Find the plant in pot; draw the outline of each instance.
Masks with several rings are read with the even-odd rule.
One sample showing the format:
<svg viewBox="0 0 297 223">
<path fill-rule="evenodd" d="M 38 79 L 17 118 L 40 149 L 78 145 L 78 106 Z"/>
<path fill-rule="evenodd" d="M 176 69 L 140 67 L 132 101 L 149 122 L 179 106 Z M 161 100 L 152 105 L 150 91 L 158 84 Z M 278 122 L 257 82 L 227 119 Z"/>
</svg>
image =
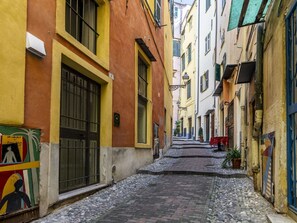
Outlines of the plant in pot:
<svg viewBox="0 0 297 223">
<path fill-rule="evenodd" d="M 222 167 L 225 168 L 230 167 L 232 163 L 232 168 L 235 169 L 239 169 L 241 164 L 241 151 L 236 147 L 232 147 L 234 148 L 228 148 L 227 151 L 226 157 L 222 164 Z"/>
<path fill-rule="evenodd" d="M 204 141 L 203 136 L 203 129 L 204 128 L 200 127 L 198 133 L 200 141 L 201 142 L 203 142 Z"/>
</svg>

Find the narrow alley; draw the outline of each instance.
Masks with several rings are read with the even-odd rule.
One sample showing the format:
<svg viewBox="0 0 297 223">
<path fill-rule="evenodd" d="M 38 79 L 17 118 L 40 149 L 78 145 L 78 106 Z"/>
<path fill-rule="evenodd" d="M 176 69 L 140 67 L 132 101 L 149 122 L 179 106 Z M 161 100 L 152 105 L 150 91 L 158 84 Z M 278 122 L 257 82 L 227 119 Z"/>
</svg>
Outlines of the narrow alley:
<svg viewBox="0 0 297 223">
<path fill-rule="evenodd" d="M 267 222 L 267 215 L 274 216 L 273 206 L 258 193 L 254 192 L 252 180 L 246 176 L 244 170 L 224 169 L 221 168 L 221 164 L 227 152 L 216 152 L 216 148 L 212 148 L 208 145 L 194 141 L 174 140 L 173 145 L 163 157 L 152 164 L 138 170 L 138 174 L 134 175 L 88 197 L 71 205 L 56 210 L 48 216 L 37 221 L 34 223 L 71 222 L 145 222 L 242 222 Z M 280 222 L 290 222 L 288 219 Z"/>
</svg>

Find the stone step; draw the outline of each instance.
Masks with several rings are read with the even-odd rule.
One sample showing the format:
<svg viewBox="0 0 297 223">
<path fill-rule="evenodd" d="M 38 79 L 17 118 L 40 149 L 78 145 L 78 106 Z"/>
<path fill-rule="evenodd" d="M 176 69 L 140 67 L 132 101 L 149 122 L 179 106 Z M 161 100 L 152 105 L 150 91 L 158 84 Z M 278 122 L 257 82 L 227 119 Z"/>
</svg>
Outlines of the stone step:
<svg viewBox="0 0 297 223">
<path fill-rule="evenodd" d="M 211 176 L 215 176 L 223 178 L 245 178 L 248 176 L 244 173 L 225 173 L 213 171 L 199 171 L 181 170 L 169 170 L 155 171 L 143 169 L 136 170 L 138 174 L 142 174 L 161 175 L 196 175 Z"/>
<path fill-rule="evenodd" d="M 294 223 L 297 221 L 295 221 L 291 218 L 288 216 L 283 215 L 279 214 L 268 214 L 267 217 L 268 222 L 273 223 Z"/>
</svg>

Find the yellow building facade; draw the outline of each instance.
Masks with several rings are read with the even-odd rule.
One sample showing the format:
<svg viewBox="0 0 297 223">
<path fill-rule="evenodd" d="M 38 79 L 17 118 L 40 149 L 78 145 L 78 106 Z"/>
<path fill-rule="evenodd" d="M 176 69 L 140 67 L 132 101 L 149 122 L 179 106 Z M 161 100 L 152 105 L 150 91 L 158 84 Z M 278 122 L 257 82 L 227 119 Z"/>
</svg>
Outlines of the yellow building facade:
<svg viewBox="0 0 297 223">
<path fill-rule="evenodd" d="M 179 117 L 181 129 L 181 136 L 192 139 L 195 137 L 195 121 L 196 103 L 195 103 L 197 92 L 197 48 L 198 50 L 197 31 L 198 27 L 197 26 L 197 5 L 195 0 L 187 15 L 182 23 L 181 40 L 181 85 L 185 85 L 180 90 Z"/>
</svg>

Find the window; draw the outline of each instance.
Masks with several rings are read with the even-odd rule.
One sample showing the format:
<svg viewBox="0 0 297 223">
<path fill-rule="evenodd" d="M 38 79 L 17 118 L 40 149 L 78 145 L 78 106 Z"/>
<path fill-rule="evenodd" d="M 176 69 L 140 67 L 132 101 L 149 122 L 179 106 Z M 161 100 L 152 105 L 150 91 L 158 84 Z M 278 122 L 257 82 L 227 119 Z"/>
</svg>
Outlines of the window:
<svg viewBox="0 0 297 223">
<path fill-rule="evenodd" d="M 223 12 L 226 4 L 226 0 L 222 0 L 222 12 Z"/>
<path fill-rule="evenodd" d="M 173 40 L 173 56 L 181 57 L 180 56 L 180 41 L 177 40 Z"/>
<path fill-rule="evenodd" d="M 220 29 L 220 35 L 221 43 L 221 47 L 222 47 L 225 41 L 225 31 L 223 28 L 222 32 Z"/>
<path fill-rule="evenodd" d="M 98 183 L 100 174 L 99 172 L 100 148 L 99 136 L 100 132 L 99 126 L 100 114 L 100 85 L 68 67 L 64 65 L 62 67 L 61 80 L 60 124 L 60 137 L 59 160 L 59 192 L 61 193 L 86 186 L 93 184 Z"/>
<path fill-rule="evenodd" d="M 178 16 L 178 7 L 174 7 L 174 18 L 177 18 Z"/>
<path fill-rule="evenodd" d="M 224 53 L 222 62 L 223 68 L 223 72 L 225 72 L 226 66 L 226 53 Z"/>
<path fill-rule="evenodd" d="M 209 83 L 209 71 L 207 70 L 200 78 L 200 92 L 203 92 L 208 89 Z"/>
<path fill-rule="evenodd" d="M 97 5 L 95 0 L 66 0 L 66 20 L 65 25 L 66 31 L 81 43 L 94 53 L 96 53 L 96 40 L 99 35 L 96 30 L 97 10 Z"/>
<path fill-rule="evenodd" d="M 207 54 L 210 50 L 210 34 L 212 33 L 210 33 L 206 36 L 205 41 L 205 54 Z"/>
<path fill-rule="evenodd" d="M 206 0 L 206 12 L 207 12 L 211 5 L 211 0 Z"/>
<path fill-rule="evenodd" d="M 192 58 L 192 53 L 191 55 L 192 52 L 191 43 L 190 43 L 187 48 L 188 58 L 188 65 L 190 63 Z"/>
<path fill-rule="evenodd" d="M 187 83 L 187 98 L 188 100 L 191 96 L 191 81 L 190 79 Z"/>
<path fill-rule="evenodd" d="M 147 70 L 148 68 L 144 61 L 139 57 L 138 60 L 138 118 L 138 135 L 137 142 L 140 143 L 147 143 L 147 101 L 148 103 L 147 94 L 147 88 L 148 84 L 147 79 Z"/>
<path fill-rule="evenodd" d="M 182 57 L 182 71 L 186 70 L 185 69 L 185 54 L 183 54 Z"/>
<path fill-rule="evenodd" d="M 156 21 L 160 26 L 161 22 L 161 0 L 155 0 L 155 9 L 154 16 Z"/>
<path fill-rule="evenodd" d="M 191 16 L 188 21 L 189 26 L 189 30 L 193 29 L 192 28 L 192 16 Z"/>
</svg>

